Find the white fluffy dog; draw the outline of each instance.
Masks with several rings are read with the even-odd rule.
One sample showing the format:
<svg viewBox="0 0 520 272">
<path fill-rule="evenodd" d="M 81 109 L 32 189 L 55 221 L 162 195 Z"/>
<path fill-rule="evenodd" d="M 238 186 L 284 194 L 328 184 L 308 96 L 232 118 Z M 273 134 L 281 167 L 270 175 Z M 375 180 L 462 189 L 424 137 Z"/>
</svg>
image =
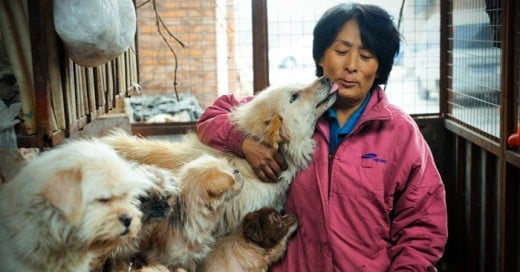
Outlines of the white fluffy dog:
<svg viewBox="0 0 520 272">
<path fill-rule="evenodd" d="M 0 271 L 89 271 L 89 264 L 96 255 L 117 247 L 121 241 L 137 234 L 141 227 L 138 195 L 152 186 L 152 182 L 138 171 L 134 171 L 129 163 L 118 155 L 110 146 L 95 140 L 75 140 L 44 152 L 24 166 L 17 175 L 0 189 Z"/>
<path fill-rule="evenodd" d="M 194 159 L 204 153 L 229 160 L 239 169 L 245 180 L 244 187 L 239 195 L 226 203 L 223 219 L 219 221 L 218 234 L 228 233 L 240 224 L 244 216 L 248 213 L 267 206 L 275 207 L 279 211 L 284 207 L 286 192 L 297 171 L 305 167 L 311 158 L 315 144 L 312 137 L 317 119 L 334 103 L 336 96 L 331 90 L 331 83 L 327 78 L 322 77 L 306 85 L 287 85 L 267 88 L 261 92 L 250 102 L 236 107 L 230 114 L 231 119 L 238 129 L 269 146 L 279 148 L 288 165 L 288 169 L 281 174 L 277 183 L 264 183 L 255 174 L 248 162 L 243 158 L 227 152 L 223 152 L 209 146 L 202 144 L 194 134 L 189 134 L 180 142 L 174 142 L 140 139 L 117 131 L 101 140 L 110 144 L 126 158 L 176 171 L 186 162 Z"/>
</svg>

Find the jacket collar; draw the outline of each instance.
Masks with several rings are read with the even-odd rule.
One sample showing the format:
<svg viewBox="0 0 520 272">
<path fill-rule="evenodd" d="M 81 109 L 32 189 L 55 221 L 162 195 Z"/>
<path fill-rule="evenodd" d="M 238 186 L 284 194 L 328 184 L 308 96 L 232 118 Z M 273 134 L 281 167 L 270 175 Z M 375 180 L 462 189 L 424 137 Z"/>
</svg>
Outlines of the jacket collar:
<svg viewBox="0 0 520 272">
<path fill-rule="evenodd" d="M 383 120 L 392 120 L 392 115 L 389 109 L 390 105 L 384 91 L 381 87 L 377 86 L 372 90 L 372 94 L 364 111 L 356 125 L 352 131 L 356 131 L 360 125 L 370 121 Z M 329 124 L 326 112 L 319 118 L 316 126 L 318 131 L 321 132 L 328 140 L 330 133 L 329 128 Z"/>
</svg>

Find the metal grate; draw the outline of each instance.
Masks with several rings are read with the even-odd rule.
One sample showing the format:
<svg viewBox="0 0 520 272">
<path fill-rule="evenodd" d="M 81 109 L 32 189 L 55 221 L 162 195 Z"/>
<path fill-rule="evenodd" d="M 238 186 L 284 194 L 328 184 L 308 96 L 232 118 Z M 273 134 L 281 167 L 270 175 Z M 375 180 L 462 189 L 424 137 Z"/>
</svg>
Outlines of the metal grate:
<svg viewBox="0 0 520 272">
<path fill-rule="evenodd" d="M 452 23 L 448 25 L 449 33 L 449 56 L 450 60 L 447 78 L 450 84 L 447 90 L 449 94 L 448 99 L 449 109 L 448 116 L 469 127 L 479 130 L 482 134 L 492 137 L 499 137 L 500 129 L 501 64 L 502 53 L 501 42 L 497 37 L 500 30 L 500 21 L 496 17 L 499 13 L 497 7 L 486 8 L 484 1 L 471 1 L 461 1 L 448 14 Z"/>
</svg>

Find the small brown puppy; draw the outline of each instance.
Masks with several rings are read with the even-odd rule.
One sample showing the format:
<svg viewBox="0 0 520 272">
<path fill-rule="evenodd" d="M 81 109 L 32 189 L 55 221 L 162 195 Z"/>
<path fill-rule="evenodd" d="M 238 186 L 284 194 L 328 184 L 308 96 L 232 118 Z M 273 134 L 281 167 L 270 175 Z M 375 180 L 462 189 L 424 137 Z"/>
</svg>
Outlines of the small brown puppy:
<svg viewBox="0 0 520 272">
<path fill-rule="evenodd" d="M 241 226 L 236 229 L 231 235 L 225 237 L 217 243 L 213 249 L 203 261 L 197 271 L 204 272 L 232 271 L 236 272 L 241 271 L 267 271 L 269 265 L 281 258 L 285 252 L 287 245 L 287 241 L 297 228 L 298 224 L 296 216 L 290 214 L 286 215 L 282 215 L 272 208 L 263 208 L 254 212 L 248 213 L 243 220 Z"/>
</svg>

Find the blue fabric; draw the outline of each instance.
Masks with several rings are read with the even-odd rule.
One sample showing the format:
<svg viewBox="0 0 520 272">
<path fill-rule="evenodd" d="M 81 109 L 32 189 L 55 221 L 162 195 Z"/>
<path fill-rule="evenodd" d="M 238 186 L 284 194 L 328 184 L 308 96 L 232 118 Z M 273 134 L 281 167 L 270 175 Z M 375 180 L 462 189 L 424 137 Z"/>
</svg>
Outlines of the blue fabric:
<svg viewBox="0 0 520 272">
<path fill-rule="evenodd" d="M 330 154 L 334 154 L 335 151 L 340 142 L 345 138 L 345 136 L 349 134 L 355 126 L 359 120 L 371 96 L 371 92 L 369 92 L 366 97 L 362 104 L 352 115 L 342 128 L 340 128 L 336 112 L 332 107 L 327 110 L 329 121 L 330 135 L 330 139 L 329 148 Z"/>
</svg>

